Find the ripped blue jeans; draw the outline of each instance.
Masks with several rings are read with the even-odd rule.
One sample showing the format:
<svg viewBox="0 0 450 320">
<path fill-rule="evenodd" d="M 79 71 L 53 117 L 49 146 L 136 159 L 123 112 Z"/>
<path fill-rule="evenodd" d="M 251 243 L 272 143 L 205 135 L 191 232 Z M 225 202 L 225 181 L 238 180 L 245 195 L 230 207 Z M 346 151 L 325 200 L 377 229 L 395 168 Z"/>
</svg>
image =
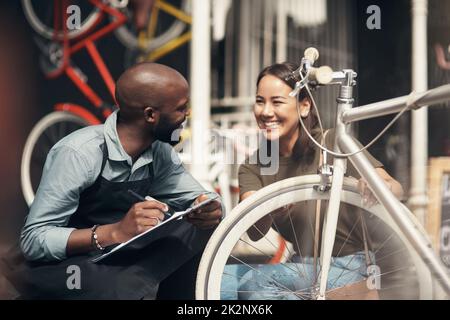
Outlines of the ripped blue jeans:
<svg viewBox="0 0 450 320">
<path fill-rule="evenodd" d="M 308 299 L 311 295 L 311 290 L 317 283 L 314 271 L 313 258 L 309 257 L 304 257 L 302 261 L 279 264 L 261 264 L 248 266 L 243 264 L 233 264 L 225 266 L 224 273 L 222 277 L 221 290 L 221 300 L 297 300 Z M 363 280 L 367 277 L 367 269 L 365 256 L 364 252 L 358 252 L 354 254 L 342 257 L 332 257 L 330 269 L 328 276 L 327 289 L 328 290 L 340 287 Z M 370 260 L 374 261 L 373 253 Z M 318 266 L 316 270 L 320 270 Z"/>
</svg>

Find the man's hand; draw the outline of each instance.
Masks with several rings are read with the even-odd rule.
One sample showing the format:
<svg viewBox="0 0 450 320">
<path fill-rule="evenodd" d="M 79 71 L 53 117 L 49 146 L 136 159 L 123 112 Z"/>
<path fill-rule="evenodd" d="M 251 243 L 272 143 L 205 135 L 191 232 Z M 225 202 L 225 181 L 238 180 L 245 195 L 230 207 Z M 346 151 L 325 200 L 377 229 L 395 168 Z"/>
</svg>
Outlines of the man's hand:
<svg viewBox="0 0 450 320">
<path fill-rule="evenodd" d="M 186 217 L 187 221 L 193 224 L 201 229 L 209 229 L 217 226 L 220 222 L 222 215 L 221 203 L 217 200 L 213 200 L 208 204 L 196 210 L 191 213 Z M 194 204 L 197 204 L 209 199 L 207 195 L 202 194 L 195 200 Z"/>
<path fill-rule="evenodd" d="M 129 210 L 123 219 L 114 225 L 114 229 L 113 236 L 118 242 L 122 243 L 127 241 L 133 237 L 146 231 L 147 230 L 152 228 L 164 220 L 164 214 L 168 209 L 167 205 L 157 201 L 151 200 L 134 204 Z"/>
</svg>

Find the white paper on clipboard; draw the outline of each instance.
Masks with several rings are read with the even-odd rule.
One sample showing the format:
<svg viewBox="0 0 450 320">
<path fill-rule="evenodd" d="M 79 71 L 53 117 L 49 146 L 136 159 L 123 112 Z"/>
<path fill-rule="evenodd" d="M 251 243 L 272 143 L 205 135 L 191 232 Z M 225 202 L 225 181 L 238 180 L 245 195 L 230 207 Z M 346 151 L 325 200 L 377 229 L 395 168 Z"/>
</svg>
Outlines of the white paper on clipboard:
<svg viewBox="0 0 450 320">
<path fill-rule="evenodd" d="M 167 219 L 150 229 L 132 238 L 126 242 L 122 243 L 118 245 L 108 252 L 98 256 L 90 260 L 95 263 L 101 261 L 109 256 L 113 255 L 116 252 L 123 250 L 135 249 L 139 249 L 143 248 L 153 242 L 169 235 L 180 226 L 181 220 L 184 216 L 216 199 L 217 198 L 211 198 L 198 204 L 183 211 L 175 212 L 171 217 Z"/>
</svg>

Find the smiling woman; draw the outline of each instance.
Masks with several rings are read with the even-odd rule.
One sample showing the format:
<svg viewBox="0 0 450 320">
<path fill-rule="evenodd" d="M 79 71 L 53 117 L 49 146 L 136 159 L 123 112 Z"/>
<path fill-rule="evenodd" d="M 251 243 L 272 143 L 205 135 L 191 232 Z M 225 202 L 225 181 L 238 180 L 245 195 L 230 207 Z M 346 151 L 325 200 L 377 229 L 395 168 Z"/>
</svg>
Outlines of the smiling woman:
<svg viewBox="0 0 450 320">
<path fill-rule="evenodd" d="M 297 104 L 301 115 L 308 130 L 318 129 L 318 119 L 314 109 L 311 109 L 311 101 L 307 94 L 306 90 L 302 90 L 298 96 L 298 104 L 296 98 L 289 95 L 295 86 L 295 80 L 292 76 L 292 72 L 297 69 L 296 65 L 289 63 L 271 65 L 264 69 L 260 74 L 257 80 L 257 87 L 256 102 L 254 106 L 254 114 L 260 129 L 263 129 L 266 139 L 270 141 L 279 139 L 281 156 L 290 156 L 293 152 L 297 155 L 302 155 L 310 154 L 313 149 L 313 146 L 305 135 L 300 134 L 301 130 L 297 115 Z"/>
</svg>

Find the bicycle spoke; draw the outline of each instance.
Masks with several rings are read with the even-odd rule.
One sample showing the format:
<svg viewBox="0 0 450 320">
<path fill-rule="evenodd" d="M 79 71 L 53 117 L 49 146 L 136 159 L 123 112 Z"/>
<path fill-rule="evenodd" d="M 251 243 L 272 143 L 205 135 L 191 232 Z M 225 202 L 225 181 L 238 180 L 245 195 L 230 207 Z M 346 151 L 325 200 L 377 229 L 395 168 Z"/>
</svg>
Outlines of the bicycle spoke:
<svg viewBox="0 0 450 320">
<path fill-rule="evenodd" d="M 223 272 L 223 275 L 226 275 L 234 278 L 239 280 L 243 279 L 243 277 L 239 277 L 235 275 L 225 272 Z M 314 285 L 307 288 L 302 289 L 294 291 L 298 294 L 302 291 L 311 291 L 311 290 L 314 286 Z M 241 262 L 241 260 L 232 255 L 230 255 L 230 258 L 232 258 L 238 262 Z M 253 279 L 246 279 L 244 280 L 249 281 L 253 283 L 260 283 Z M 290 270 L 294 272 L 296 272 L 297 271 L 290 268 L 287 265 L 283 264 L 283 266 Z M 227 290 L 221 290 L 221 292 L 225 292 Z M 260 292 L 262 291 L 257 291 Z M 242 292 L 244 292 L 243 290 Z M 273 293 L 272 291 L 271 293 Z"/>
<path fill-rule="evenodd" d="M 397 255 L 399 253 L 407 251 L 407 248 L 405 247 L 403 247 L 399 249 L 383 256 L 382 257 L 378 257 L 377 256 L 376 261 L 378 264 L 381 260 L 382 261 L 388 257 L 395 255 Z"/>
<path fill-rule="evenodd" d="M 280 234 L 281 234 L 277 225 L 272 216 L 272 223 L 274 226 L 276 231 Z M 307 277 L 307 273 L 305 267 L 302 262 L 303 270 L 303 274 L 305 278 L 309 278 L 310 280 L 310 277 Z M 293 230 L 294 235 L 296 234 L 293 225 L 291 217 L 291 213 L 289 212 L 290 221 L 291 221 L 290 223 Z M 301 271 L 297 264 L 298 263 L 295 263 L 298 273 L 299 277 L 301 272 Z M 299 248 L 300 253 L 299 254 L 302 260 L 303 260 L 300 249 Z M 291 252 L 288 252 L 292 255 L 290 256 L 293 256 Z M 298 245 L 298 240 L 297 243 Z M 289 248 L 288 250 L 290 251 Z"/>
<path fill-rule="evenodd" d="M 337 255 L 338 257 L 351 235 L 355 229 L 356 226 L 361 219 L 361 215 L 359 215 L 358 220 L 358 221 L 354 223 L 350 232 L 347 236 L 344 242 L 341 246 Z M 388 242 L 392 239 L 393 235 L 394 234 L 390 234 L 383 242 L 381 246 L 375 250 L 373 254 L 377 254 L 380 250 L 386 246 Z M 398 253 L 406 250 L 406 248 L 403 248 L 390 253 L 382 257 L 377 257 L 376 261 L 379 262 L 388 257 Z M 334 281 L 331 286 L 332 288 L 339 278 L 340 277 L 349 273 L 344 270 L 340 272 L 340 274 L 338 278 Z M 344 267 L 351 272 L 357 271 L 356 270 L 352 270 L 347 268 L 349 264 L 353 261 L 355 256 L 352 256 L 352 257 Z M 377 229 L 379 225 L 381 220 L 378 220 L 375 226 L 375 228 L 371 228 L 372 232 Z M 370 238 L 370 235 L 367 236 Z"/>
<path fill-rule="evenodd" d="M 275 222 L 273 218 L 272 219 L 272 223 L 274 227 L 275 231 L 281 235 L 281 234 L 278 227 Z M 290 257 L 294 256 L 294 252 L 292 252 L 289 248 L 289 246 L 286 246 L 286 250 L 288 251 L 290 258 L 289 256 L 289 261 L 292 261 Z"/>
<path fill-rule="evenodd" d="M 401 271 L 406 270 L 410 268 L 408 265 L 407 267 L 403 267 L 399 268 L 375 275 L 371 275 L 371 278 L 379 278 L 383 276 L 387 275 Z M 354 272 L 356 272 L 356 268 L 355 270 L 346 270 L 346 274 Z M 409 285 L 409 282 L 408 283 Z"/>
<path fill-rule="evenodd" d="M 271 258 L 272 257 L 268 254 L 262 251 L 262 250 L 250 243 L 245 241 L 241 239 L 239 240 L 250 246 L 264 255 L 269 258 Z M 288 269 L 294 272 L 298 271 L 296 270 L 291 268 L 287 265 L 284 263 L 279 263 Z M 304 275 L 305 277 L 306 279 L 306 275 Z M 296 265 L 295 262 L 294 264 Z"/>
<path fill-rule="evenodd" d="M 382 245 L 374 251 L 375 256 L 378 252 L 380 250 L 392 239 L 393 235 L 394 234 L 390 234 L 388 238 L 384 241 Z"/>
<path fill-rule="evenodd" d="M 350 238 L 350 237 L 355 229 L 357 224 L 361 221 L 361 215 L 359 215 L 357 220 L 353 225 L 351 229 L 343 243 L 337 253 L 336 256 L 340 256 L 340 254 Z"/>
<path fill-rule="evenodd" d="M 279 247 L 276 245 L 266 237 L 265 238 L 266 234 L 263 233 L 257 226 L 253 225 L 252 227 L 258 231 L 265 240 L 271 244 L 274 249 L 276 249 Z M 271 257 L 271 256 L 266 254 L 270 259 Z M 243 241 L 242 239 L 239 240 Z"/>
<path fill-rule="evenodd" d="M 353 260 L 356 255 L 352 255 L 349 262 L 344 267 L 339 275 L 331 285 L 330 287 L 333 287 L 336 283 L 344 274 L 348 274 L 348 272 L 345 272 L 351 269 L 346 269 L 346 268 Z M 351 272 L 355 272 L 360 269 L 358 268 L 354 270 Z"/>
<path fill-rule="evenodd" d="M 380 277 L 385 275 L 392 274 L 392 273 L 401 271 L 406 270 L 411 268 L 411 266 L 405 266 L 407 267 L 402 267 L 392 270 L 390 270 L 386 272 L 380 273 L 380 274 L 375 276 L 375 275 L 372 277 Z"/>
<path fill-rule="evenodd" d="M 358 215 L 358 219 L 357 220 L 353 225 L 351 229 L 336 255 L 336 257 L 340 257 L 339 256 L 349 239 L 355 229 L 357 225 L 361 220 L 361 215 Z M 344 267 L 339 275 L 331 285 L 332 288 L 335 284 L 348 268 L 347 268 L 354 259 L 356 255 L 354 254 L 347 263 Z"/>
<path fill-rule="evenodd" d="M 234 278 L 240 280 L 244 278 L 242 277 L 241 277 L 225 272 L 224 271 L 223 275 L 226 275 Z M 259 284 L 259 282 L 253 279 L 248 279 L 246 278 L 245 280 L 250 282 Z M 304 288 L 306 289 L 297 290 L 295 291 L 305 291 L 311 289 L 309 288 Z M 237 260 L 234 256 L 229 256 L 231 257 Z M 220 290 L 223 291 L 228 291 L 226 290 Z"/>
<path fill-rule="evenodd" d="M 266 233 L 265 235 L 256 225 L 251 226 L 258 231 L 262 237 L 263 238 L 268 242 L 270 243 L 275 250 L 279 247 L 276 245 L 266 237 L 265 238 Z M 258 249 L 252 245 L 249 242 L 248 245 L 250 245 L 256 249 Z M 272 258 L 270 255 L 266 254 L 265 254 L 267 257 Z M 245 241 L 240 238 L 239 240 L 244 242 Z"/>
<path fill-rule="evenodd" d="M 300 295 L 306 297 L 307 297 L 311 295 L 308 293 L 301 293 L 304 291 L 310 291 L 310 288 L 304 288 L 306 289 L 302 289 L 294 291 L 293 291 L 297 296 Z M 278 290 L 277 292 L 271 291 L 267 291 L 259 290 L 256 292 L 262 292 L 272 294 L 278 294 L 282 292 L 284 292 L 290 295 L 293 294 L 291 291 L 286 291 Z M 241 293 L 239 292 L 248 293 L 254 292 L 256 291 L 240 290 L 235 291 L 233 290 L 222 290 L 221 288 L 220 292 L 236 292 Z M 226 275 L 234 278 L 239 280 L 243 279 L 243 277 L 239 277 L 235 275 L 228 273 L 224 272 L 223 275 Z M 246 281 L 258 284 L 260 283 L 253 279 L 249 279 L 245 278 Z"/>
<path fill-rule="evenodd" d="M 289 216 L 290 224 L 293 231 L 294 238 L 297 246 L 298 252 L 300 256 L 300 261 L 304 261 L 301 250 L 297 237 L 297 235 L 293 226 L 293 223 L 290 211 L 288 215 Z M 302 264 L 303 268 L 306 273 L 306 270 L 303 263 Z M 309 278 L 311 280 L 312 280 L 310 276 Z"/>
<path fill-rule="evenodd" d="M 239 277 L 235 275 L 225 272 L 222 274 L 236 279 L 239 280 L 243 279 L 243 277 Z M 254 283 L 258 284 L 260 283 L 253 279 L 245 279 L 248 281 Z M 221 290 L 221 292 L 232 291 L 230 290 Z"/>
<path fill-rule="evenodd" d="M 316 236 L 318 237 L 320 233 L 318 228 L 319 228 L 321 212 L 319 212 L 321 211 L 316 209 L 315 217 L 314 222 L 315 226 L 313 226 L 313 222 L 310 218 L 309 220 L 309 224 L 311 229 L 311 233 L 314 240 L 313 241 L 313 257 L 314 257 L 318 258 L 319 254 L 319 250 L 318 248 L 319 244 L 316 240 Z M 317 278 L 318 280 L 317 273 L 318 275 L 317 265 L 314 265 L 314 276 L 313 274 L 314 280 L 314 284 L 317 283 Z M 316 207 L 317 209 L 317 204 L 322 200 L 316 200 Z M 316 227 L 319 234 L 316 235 Z M 319 263 L 320 265 L 320 259 L 318 259 Z"/>
<path fill-rule="evenodd" d="M 262 275 L 264 277 L 268 279 L 273 281 L 274 283 L 287 290 L 290 292 L 294 292 L 292 290 L 275 280 L 273 277 L 270 277 L 266 275 L 262 272 L 256 268 L 250 265 L 238 258 L 234 256 L 232 257 L 235 259 L 246 266 Z"/>
<path fill-rule="evenodd" d="M 373 275 L 370 277 L 375 278 L 387 275 L 388 274 L 405 270 L 409 268 L 410 267 L 404 267 L 393 270 L 383 273 L 381 273 L 377 275 Z M 399 288 L 412 286 L 411 285 L 408 281 L 407 283 L 409 284 L 401 285 L 386 287 L 378 288 L 377 291 L 385 291 L 390 290 L 394 288 Z M 340 289 L 344 287 L 338 287 L 326 291 L 329 293 Z M 350 295 L 356 295 L 362 293 L 364 293 L 364 291 L 362 292 L 353 293 Z M 348 270 L 346 271 L 347 273 L 351 272 L 355 272 L 355 270 Z M 350 283 L 349 285 L 353 284 L 354 283 Z"/>
</svg>

